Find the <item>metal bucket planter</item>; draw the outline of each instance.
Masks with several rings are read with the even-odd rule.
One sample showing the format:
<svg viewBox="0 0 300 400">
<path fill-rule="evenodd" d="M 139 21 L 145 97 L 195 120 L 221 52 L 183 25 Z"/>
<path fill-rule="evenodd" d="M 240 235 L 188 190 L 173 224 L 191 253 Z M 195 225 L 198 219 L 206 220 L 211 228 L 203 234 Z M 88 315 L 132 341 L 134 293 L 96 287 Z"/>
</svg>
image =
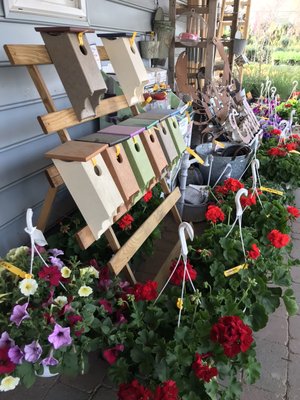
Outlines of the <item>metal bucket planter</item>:
<svg viewBox="0 0 300 400">
<path fill-rule="evenodd" d="M 159 50 L 160 42 L 158 41 L 140 41 L 139 43 L 141 56 L 142 58 L 147 59 L 158 58 L 159 54 Z"/>
<path fill-rule="evenodd" d="M 233 48 L 233 52 L 236 56 L 240 56 L 244 51 L 248 40 L 244 39 L 235 38 L 234 41 Z"/>
<path fill-rule="evenodd" d="M 196 147 L 196 151 L 200 156 L 201 158 L 206 159 L 207 156 L 211 154 L 213 155 L 213 162 L 212 166 L 210 184 L 214 185 L 224 170 L 227 164 L 230 164 L 232 168 L 231 175 L 229 175 L 233 178 L 239 179 L 245 170 L 252 155 L 254 151 L 248 146 L 244 146 L 245 150 L 245 154 L 241 155 L 233 155 L 238 153 L 238 148 L 235 146 L 243 147 L 239 145 L 234 145 L 230 143 L 224 143 L 225 148 L 221 149 L 220 153 L 214 151 L 214 147 L 212 143 L 205 143 Z M 204 178 L 204 181 L 207 182 L 209 171 L 209 167 L 201 165 L 199 165 L 200 170 Z M 226 179 L 226 172 L 220 180 L 220 183 Z M 221 156 L 223 152 L 224 156 Z"/>
</svg>

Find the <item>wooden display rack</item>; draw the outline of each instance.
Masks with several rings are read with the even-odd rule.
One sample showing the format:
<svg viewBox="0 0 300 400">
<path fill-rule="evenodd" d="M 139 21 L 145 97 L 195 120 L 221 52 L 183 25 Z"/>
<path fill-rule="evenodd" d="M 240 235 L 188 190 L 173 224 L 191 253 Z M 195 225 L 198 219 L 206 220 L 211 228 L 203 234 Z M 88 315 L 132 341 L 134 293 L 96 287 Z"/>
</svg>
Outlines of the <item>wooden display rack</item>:
<svg viewBox="0 0 300 400">
<path fill-rule="evenodd" d="M 45 134 L 57 133 L 62 143 L 72 140 L 67 129 L 87 121 L 102 117 L 106 115 L 129 107 L 124 95 L 102 100 L 96 111 L 95 117 L 79 121 L 73 109 L 69 108 L 57 111 L 53 100 L 38 67 L 44 64 L 53 64 L 45 45 L 5 45 L 4 48 L 11 64 L 15 66 L 26 66 L 48 113 L 42 116 L 38 116 L 38 120 Z M 166 198 L 121 248 L 121 246 L 111 226 L 104 234 L 111 248 L 115 254 L 107 264 L 117 276 L 123 269 L 127 277 L 132 283 L 137 282 L 128 262 L 142 245 L 157 226 L 171 210 L 177 225 L 182 221 L 179 213 L 176 207 L 176 203 L 181 196 L 178 187 L 171 193 L 165 179 L 161 179 L 160 183 Z M 50 185 L 38 221 L 37 225 L 40 230 L 44 230 L 48 220 L 58 188 L 64 184 L 63 180 L 55 166 L 51 166 L 44 171 Z M 178 241 L 161 267 L 157 275 L 158 285 L 162 286 L 167 275 L 171 260 L 179 254 L 180 246 L 180 241 Z M 82 249 L 86 249 L 94 243 L 95 239 L 89 227 L 85 227 L 75 234 Z M 109 59 L 103 46 L 97 46 L 101 61 Z M 131 106 L 132 114 L 137 115 L 138 111 L 136 106 Z"/>
</svg>

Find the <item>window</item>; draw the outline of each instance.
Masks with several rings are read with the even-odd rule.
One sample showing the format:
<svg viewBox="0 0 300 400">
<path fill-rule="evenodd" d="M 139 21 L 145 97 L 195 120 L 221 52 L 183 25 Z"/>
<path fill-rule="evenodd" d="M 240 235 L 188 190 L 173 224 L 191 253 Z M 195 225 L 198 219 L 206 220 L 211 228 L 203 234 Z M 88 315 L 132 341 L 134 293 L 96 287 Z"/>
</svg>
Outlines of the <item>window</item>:
<svg viewBox="0 0 300 400">
<path fill-rule="evenodd" d="M 45 16 L 68 19 L 73 19 L 81 21 L 87 21 L 86 4 L 86 0 L 4 0 L 5 16 L 8 18 L 14 18 L 21 14 L 24 19 L 24 14 L 28 14 L 41 16 Z"/>
</svg>

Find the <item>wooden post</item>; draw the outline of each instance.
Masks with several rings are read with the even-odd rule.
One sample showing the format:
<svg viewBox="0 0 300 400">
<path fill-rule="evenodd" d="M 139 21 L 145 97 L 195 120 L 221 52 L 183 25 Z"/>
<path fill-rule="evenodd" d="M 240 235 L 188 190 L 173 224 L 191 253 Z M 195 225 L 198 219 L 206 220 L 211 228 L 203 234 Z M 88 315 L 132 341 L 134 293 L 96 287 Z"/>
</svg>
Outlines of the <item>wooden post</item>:
<svg viewBox="0 0 300 400">
<path fill-rule="evenodd" d="M 211 82 L 213 77 L 213 72 L 215 52 L 215 47 L 213 43 L 213 39 L 216 34 L 217 12 L 217 0 L 210 0 L 209 3 L 208 27 L 207 32 L 207 43 L 206 54 L 205 73 L 205 77 L 206 83 Z"/>
<path fill-rule="evenodd" d="M 169 48 L 168 65 L 168 82 L 172 90 L 174 90 L 175 70 L 175 33 Z M 176 19 L 176 0 L 169 0 L 169 18 L 171 22 L 172 27 L 174 28 L 174 33 L 175 31 Z"/>
<path fill-rule="evenodd" d="M 232 72 L 234 56 L 233 51 L 233 46 L 235 37 L 237 30 L 238 20 L 239 6 L 240 0 L 234 0 L 233 9 L 232 23 L 231 30 L 230 40 L 229 55 L 229 59 L 230 69 Z"/>
</svg>

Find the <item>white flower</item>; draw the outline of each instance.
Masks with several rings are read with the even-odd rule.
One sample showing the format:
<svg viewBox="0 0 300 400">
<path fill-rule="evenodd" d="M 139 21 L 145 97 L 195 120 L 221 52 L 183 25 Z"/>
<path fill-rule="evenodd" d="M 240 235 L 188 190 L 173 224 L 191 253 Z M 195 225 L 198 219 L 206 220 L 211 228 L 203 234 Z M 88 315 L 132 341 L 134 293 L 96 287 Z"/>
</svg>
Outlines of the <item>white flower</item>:
<svg viewBox="0 0 300 400">
<path fill-rule="evenodd" d="M 88 297 L 93 291 L 93 289 L 91 287 L 83 285 L 83 287 L 82 285 L 78 291 L 79 296 L 82 297 Z"/>
<path fill-rule="evenodd" d="M 0 389 L 1 392 L 5 392 L 7 391 L 14 390 L 19 383 L 20 379 L 19 377 L 6 376 L 6 377 L 1 380 Z"/>
<path fill-rule="evenodd" d="M 62 307 L 68 303 L 68 300 L 66 296 L 57 296 L 54 300 L 54 301 L 58 306 L 62 308 Z"/>
<path fill-rule="evenodd" d="M 98 279 L 99 277 L 99 272 L 92 266 L 88 266 L 90 267 L 81 268 L 80 271 L 80 276 L 82 277 L 87 274 L 90 274 L 88 275 L 93 276 Z"/>
<path fill-rule="evenodd" d="M 21 247 L 11 249 L 8 253 L 7 252 L 6 259 L 11 262 L 17 261 L 16 260 L 17 258 L 21 256 L 26 255 L 28 254 L 29 248 L 26 246 L 19 246 Z"/>
<path fill-rule="evenodd" d="M 19 288 L 22 294 L 26 296 L 33 295 L 36 291 L 38 287 L 38 285 L 35 279 L 31 279 L 25 278 L 19 284 Z"/>
<path fill-rule="evenodd" d="M 60 270 L 60 271 L 63 278 L 69 278 L 71 274 L 72 270 L 65 266 Z"/>
</svg>

